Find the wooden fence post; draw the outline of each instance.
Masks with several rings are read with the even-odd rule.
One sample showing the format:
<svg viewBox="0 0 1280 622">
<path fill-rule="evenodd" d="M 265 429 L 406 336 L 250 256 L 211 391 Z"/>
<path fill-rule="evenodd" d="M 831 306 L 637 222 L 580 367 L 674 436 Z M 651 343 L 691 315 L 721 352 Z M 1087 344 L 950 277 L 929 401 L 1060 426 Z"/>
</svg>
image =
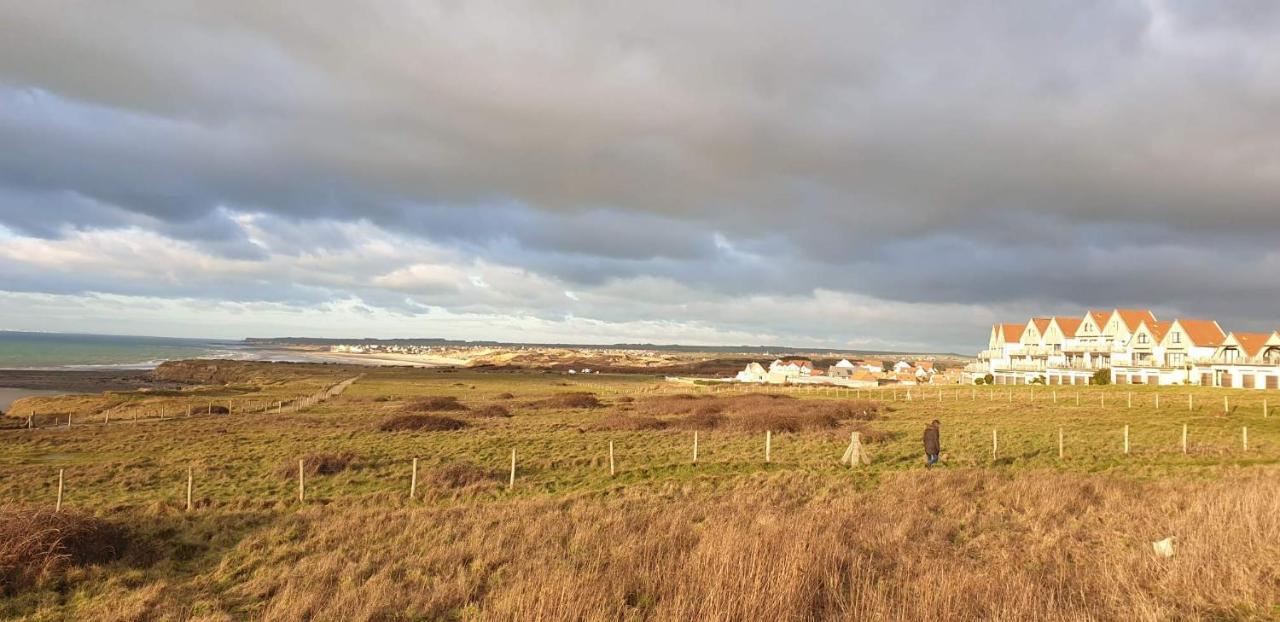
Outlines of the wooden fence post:
<svg viewBox="0 0 1280 622">
<path fill-rule="evenodd" d="M 1264 397 L 1263 406 L 1263 417 L 1268 419 L 1269 411 L 1268 400 Z"/>
<path fill-rule="evenodd" d="M 1075 396 L 1076 406 L 1080 406 L 1080 391 L 1076 389 Z"/>
<path fill-rule="evenodd" d="M 609 449 L 609 470 L 611 476 L 615 475 L 614 441 L 610 440 L 608 445 Z"/>
<path fill-rule="evenodd" d="M 1056 390 L 1055 388 L 1052 392 L 1052 403 L 1056 405 L 1057 403 L 1057 399 Z"/>
<path fill-rule="evenodd" d="M 1182 435 L 1181 439 L 1182 451 L 1185 455 L 1187 452 L 1188 429 L 1188 425 L 1184 423 L 1182 427 Z"/>
<path fill-rule="evenodd" d="M 192 510 L 193 502 L 193 469 L 189 464 L 188 472 L 188 476 L 186 492 L 186 511 L 190 512 Z"/>
<path fill-rule="evenodd" d="M 696 465 L 698 461 L 698 432 L 696 429 L 693 434 L 693 463 Z"/>
<path fill-rule="evenodd" d="M 1188 394 L 1188 410 L 1191 411 L 1194 409 L 1193 402 L 1194 395 L 1192 394 Z"/>
<path fill-rule="evenodd" d="M 1160 406 L 1159 401 L 1160 403 L 1160 397 L 1159 393 L 1156 393 L 1154 397 L 1154 401 L 1155 401 L 1154 407 L 1158 410 Z"/>
<path fill-rule="evenodd" d="M 305 501 L 305 486 L 304 463 L 304 459 L 298 459 L 298 489 L 299 501 L 300 503 Z"/>
<path fill-rule="evenodd" d="M 1124 454 L 1130 454 L 1129 431 L 1129 426 L 1127 423 L 1124 427 L 1124 434 L 1123 432 L 1124 440 Z"/>
<path fill-rule="evenodd" d="M 1132 408 L 1132 393 L 1131 391 L 1127 393 L 1127 408 Z"/>
<path fill-rule="evenodd" d="M 1100 392 L 1100 407 L 1105 408 L 1105 392 Z"/>
<path fill-rule="evenodd" d="M 1229 396 L 1224 395 L 1223 399 L 1224 409 L 1224 414 L 1230 414 L 1229 401 Z"/>
<path fill-rule="evenodd" d="M 59 469 L 59 473 L 57 497 L 55 508 L 55 513 L 60 511 L 63 497 L 64 477 L 64 469 Z"/>
<path fill-rule="evenodd" d="M 998 437 L 997 430 L 993 428 L 992 433 L 992 459 L 995 460 L 997 455 L 998 449 Z"/>
<path fill-rule="evenodd" d="M 1060 425 L 1058 432 L 1058 451 L 1059 459 L 1062 459 L 1064 456 L 1064 436 L 1063 429 Z"/>
<path fill-rule="evenodd" d="M 771 430 L 766 430 L 765 449 L 765 459 L 766 463 L 771 462 Z"/>
<path fill-rule="evenodd" d="M 515 480 L 516 472 L 516 451 L 513 447 L 511 454 L 511 464 L 509 482 L 509 490 L 513 489 Z"/>
<path fill-rule="evenodd" d="M 416 496 L 416 492 L 418 468 L 418 458 L 414 457 L 412 461 L 411 479 L 410 498 L 412 501 Z"/>
<path fill-rule="evenodd" d="M 1243 451 L 1248 452 L 1248 429 L 1245 425 L 1242 429 L 1242 447 Z"/>
</svg>

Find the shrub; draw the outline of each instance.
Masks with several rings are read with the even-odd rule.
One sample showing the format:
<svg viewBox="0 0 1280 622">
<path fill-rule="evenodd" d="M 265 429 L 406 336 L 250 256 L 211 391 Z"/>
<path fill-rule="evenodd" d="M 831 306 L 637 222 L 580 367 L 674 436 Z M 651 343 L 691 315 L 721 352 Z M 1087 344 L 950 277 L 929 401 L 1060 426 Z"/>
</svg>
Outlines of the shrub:
<svg viewBox="0 0 1280 622">
<path fill-rule="evenodd" d="M 603 405 L 593 393 L 573 392 L 575 393 L 564 393 L 552 396 L 535 402 L 530 405 L 539 408 L 582 409 L 598 408 Z"/>
<path fill-rule="evenodd" d="M 728 397 L 701 396 L 683 394 L 655 397 L 635 403 L 636 415 L 627 416 L 617 411 L 596 424 L 596 429 L 629 430 L 677 428 L 684 429 L 727 429 L 747 431 L 760 431 L 791 432 L 813 429 L 834 429 L 849 421 L 867 421 L 877 417 L 881 408 L 879 403 L 868 400 L 798 400 L 786 395 L 757 394 Z"/>
<path fill-rule="evenodd" d="M 356 454 L 349 452 L 341 452 L 339 453 L 323 453 L 307 455 L 303 459 L 303 471 L 307 476 L 332 475 L 350 469 L 357 458 Z M 291 479 L 296 477 L 298 472 L 297 460 L 291 459 L 282 463 L 277 469 L 277 475 L 285 479 Z"/>
<path fill-rule="evenodd" d="M 398 415 L 384 420 L 379 424 L 378 429 L 385 432 L 404 431 L 444 431 L 462 429 L 468 425 L 463 421 L 449 417 L 432 415 Z"/>
<path fill-rule="evenodd" d="M 1111 375 L 1109 369 L 1101 369 L 1096 371 L 1095 371 L 1090 380 L 1090 384 L 1097 385 L 1109 385 L 1111 382 Z"/>
<path fill-rule="evenodd" d="M 652 416 L 638 415 L 611 414 L 601 419 L 589 427 L 593 430 L 637 431 L 644 430 L 659 430 L 668 428 L 670 423 Z"/>
<path fill-rule="evenodd" d="M 995 379 L 992 373 L 987 373 L 984 377 L 985 384 L 989 385 L 993 385 Z"/>
<path fill-rule="evenodd" d="M 431 396 L 417 399 L 405 405 L 402 410 L 406 412 L 440 412 L 463 411 L 468 409 L 465 405 L 459 402 L 457 397 L 451 396 Z"/>
<path fill-rule="evenodd" d="M 124 527 L 78 511 L 55 511 L 8 506 L 0 509 L 0 595 L 11 595 L 27 588 L 61 578 L 70 565 L 103 563 L 120 558 L 131 544 L 132 536 Z"/>
<path fill-rule="evenodd" d="M 491 404 L 472 411 L 470 415 L 477 417 L 509 418 L 513 415 L 505 406 L 497 404 Z"/>
<path fill-rule="evenodd" d="M 974 384 L 980 386 L 985 384 L 985 379 L 980 377 L 974 379 Z"/>
</svg>

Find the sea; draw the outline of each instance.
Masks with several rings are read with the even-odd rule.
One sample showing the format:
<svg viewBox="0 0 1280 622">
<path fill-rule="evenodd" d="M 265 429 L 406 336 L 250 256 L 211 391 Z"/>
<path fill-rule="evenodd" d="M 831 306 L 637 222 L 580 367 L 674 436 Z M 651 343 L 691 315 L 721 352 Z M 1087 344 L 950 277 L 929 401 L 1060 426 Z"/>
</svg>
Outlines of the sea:
<svg viewBox="0 0 1280 622">
<path fill-rule="evenodd" d="M 74 370 L 151 369 L 168 360 L 204 358 L 247 360 L 290 360 L 289 356 L 251 347 L 240 341 L 225 340 L 106 335 L 0 331 L 0 369 L 49 370 Z"/>
</svg>

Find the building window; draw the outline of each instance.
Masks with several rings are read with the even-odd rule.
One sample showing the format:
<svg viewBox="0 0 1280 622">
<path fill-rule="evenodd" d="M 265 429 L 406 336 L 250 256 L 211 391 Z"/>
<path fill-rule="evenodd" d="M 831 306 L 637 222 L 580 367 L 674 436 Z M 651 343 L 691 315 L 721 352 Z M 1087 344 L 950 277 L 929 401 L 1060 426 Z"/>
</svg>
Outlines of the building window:
<svg viewBox="0 0 1280 622">
<path fill-rule="evenodd" d="M 1181 335 L 1180 331 L 1173 331 L 1173 337 L 1172 341 L 1176 344 L 1181 344 Z"/>
<path fill-rule="evenodd" d="M 1225 349 L 1224 354 L 1225 361 L 1229 363 L 1233 363 L 1237 360 L 1239 352 L 1235 349 Z"/>
<path fill-rule="evenodd" d="M 1138 340 L 1137 340 L 1139 344 L 1144 344 L 1148 343 L 1148 338 L 1147 334 L 1143 333 L 1138 335 Z"/>
</svg>

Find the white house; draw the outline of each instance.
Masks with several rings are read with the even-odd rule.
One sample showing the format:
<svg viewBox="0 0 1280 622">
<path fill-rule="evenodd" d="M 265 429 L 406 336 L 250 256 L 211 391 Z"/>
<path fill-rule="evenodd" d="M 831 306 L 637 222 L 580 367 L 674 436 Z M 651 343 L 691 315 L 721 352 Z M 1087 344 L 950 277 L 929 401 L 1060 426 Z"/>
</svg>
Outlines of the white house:
<svg viewBox="0 0 1280 622">
<path fill-rule="evenodd" d="M 771 362 L 768 372 L 768 376 L 769 382 L 785 382 L 790 379 L 810 376 L 813 370 L 812 362 L 807 360 L 795 360 L 783 361 L 780 359 Z"/>
<path fill-rule="evenodd" d="M 758 383 L 766 381 L 767 372 L 762 364 L 755 362 L 750 362 L 743 370 L 738 372 L 735 379 L 740 382 Z"/>
</svg>

